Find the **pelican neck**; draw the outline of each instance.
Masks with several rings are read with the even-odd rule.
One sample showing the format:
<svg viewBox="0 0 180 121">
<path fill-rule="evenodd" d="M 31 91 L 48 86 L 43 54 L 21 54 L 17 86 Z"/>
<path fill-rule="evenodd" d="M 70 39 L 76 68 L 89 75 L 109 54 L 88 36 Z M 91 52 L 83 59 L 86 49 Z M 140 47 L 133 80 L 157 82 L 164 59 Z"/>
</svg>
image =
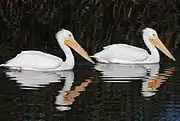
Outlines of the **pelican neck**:
<svg viewBox="0 0 180 121">
<path fill-rule="evenodd" d="M 56 39 L 58 40 L 58 42 L 66 57 L 65 61 L 62 63 L 61 68 L 64 70 L 69 70 L 73 68 L 74 66 L 74 62 L 75 64 L 74 59 L 74 57 L 72 52 L 70 48 L 66 45 L 65 46 L 63 39 L 64 41 L 64 39 L 60 37 Z"/>
<path fill-rule="evenodd" d="M 144 42 L 150 51 L 149 60 L 150 61 L 151 61 L 155 63 L 156 61 L 156 63 L 160 61 L 160 58 L 159 53 L 155 46 L 151 43 L 150 42 L 148 38 L 145 34 L 143 34 L 143 38 Z"/>
</svg>

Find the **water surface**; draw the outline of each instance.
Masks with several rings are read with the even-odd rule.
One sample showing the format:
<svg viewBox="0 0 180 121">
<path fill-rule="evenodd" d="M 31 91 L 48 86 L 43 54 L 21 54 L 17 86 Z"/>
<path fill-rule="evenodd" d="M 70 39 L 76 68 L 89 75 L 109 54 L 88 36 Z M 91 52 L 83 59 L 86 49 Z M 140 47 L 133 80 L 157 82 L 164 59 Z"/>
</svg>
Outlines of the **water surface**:
<svg viewBox="0 0 180 121">
<path fill-rule="evenodd" d="M 100 64 L 98 63 L 92 67 L 86 64 L 80 64 L 76 66 L 76 68 L 70 71 L 48 72 L 18 71 L 1 69 L 0 77 L 1 81 L 0 94 L 0 121 L 24 120 L 32 121 L 36 120 L 47 121 L 78 121 L 82 120 L 87 121 L 157 121 L 180 121 L 180 85 L 179 80 L 180 68 L 176 65 L 167 63 L 143 65 L 131 65 L 109 64 Z"/>
</svg>

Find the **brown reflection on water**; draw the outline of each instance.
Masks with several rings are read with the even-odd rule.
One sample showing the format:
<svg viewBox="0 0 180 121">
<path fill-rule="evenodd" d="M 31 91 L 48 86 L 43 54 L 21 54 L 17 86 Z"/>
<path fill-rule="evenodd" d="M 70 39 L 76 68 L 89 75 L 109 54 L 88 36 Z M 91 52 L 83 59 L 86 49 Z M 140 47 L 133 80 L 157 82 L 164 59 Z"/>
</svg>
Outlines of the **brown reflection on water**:
<svg viewBox="0 0 180 121">
<path fill-rule="evenodd" d="M 83 81 L 79 86 L 75 86 L 75 89 L 73 90 L 67 91 L 67 93 L 68 94 L 64 95 L 64 101 L 69 102 L 67 103 L 71 104 L 75 101 L 75 97 L 77 97 L 83 92 L 87 90 L 85 88 L 91 83 L 93 82 L 89 79 L 86 79 L 84 83 Z"/>
</svg>

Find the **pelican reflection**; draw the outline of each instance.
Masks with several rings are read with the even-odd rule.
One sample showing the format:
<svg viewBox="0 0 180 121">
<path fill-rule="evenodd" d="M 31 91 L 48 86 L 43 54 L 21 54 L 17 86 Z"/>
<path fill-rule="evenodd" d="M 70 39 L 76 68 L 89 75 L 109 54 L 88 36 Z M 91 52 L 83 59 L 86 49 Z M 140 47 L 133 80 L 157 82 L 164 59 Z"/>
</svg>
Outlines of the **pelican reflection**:
<svg viewBox="0 0 180 121">
<path fill-rule="evenodd" d="M 21 89 L 33 89 L 35 90 L 41 88 L 39 87 L 44 87 L 49 84 L 52 83 L 57 83 L 61 82 L 61 78 L 64 76 L 60 73 L 48 72 L 43 72 L 29 71 L 25 71 L 21 72 L 14 70 L 10 71 L 7 71 L 5 72 L 7 77 L 11 80 L 13 80 L 20 84 Z"/>
<path fill-rule="evenodd" d="M 91 84 L 91 80 L 90 79 L 86 80 L 79 85 L 80 86 L 75 86 L 75 90 L 71 90 L 72 87 L 74 82 L 74 72 L 72 71 L 66 71 L 48 72 L 44 72 L 26 71 L 21 71 L 23 72 L 15 71 L 5 71 L 6 74 L 9 79 L 15 81 L 19 84 L 21 89 L 25 89 L 34 90 L 40 89 L 41 87 L 45 87 L 51 83 L 62 83 L 64 82 L 63 86 L 59 91 L 58 89 L 58 94 L 55 98 L 54 104 L 56 105 L 56 109 L 60 111 L 70 110 L 71 109 L 70 105 L 72 105 L 74 101 L 74 98 L 80 95 L 81 92 L 85 91 L 85 87 L 87 87 L 90 82 Z M 66 80 L 62 82 L 61 82 L 62 80 Z"/>
<path fill-rule="evenodd" d="M 149 97 L 155 95 L 158 87 L 164 82 L 165 82 L 168 76 L 172 75 L 174 68 L 170 68 L 166 69 L 165 70 L 163 73 L 159 73 L 160 64 L 154 64 L 138 65 L 130 64 L 132 65 L 114 64 L 106 64 L 98 63 L 94 68 L 99 71 L 100 71 L 102 80 L 105 82 L 121 82 L 125 83 L 126 82 L 128 83 L 135 80 L 142 80 L 142 88 L 141 92 L 144 97 Z"/>
<path fill-rule="evenodd" d="M 104 81 L 109 82 L 130 82 L 130 81 L 142 79 L 148 76 L 148 78 L 153 76 L 159 73 L 159 64 L 155 64 L 139 65 L 131 65 L 115 64 L 104 64 L 98 63 L 94 68 L 99 71 L 103 75 L 101 76 L 103 80 Z"/>
</svg>

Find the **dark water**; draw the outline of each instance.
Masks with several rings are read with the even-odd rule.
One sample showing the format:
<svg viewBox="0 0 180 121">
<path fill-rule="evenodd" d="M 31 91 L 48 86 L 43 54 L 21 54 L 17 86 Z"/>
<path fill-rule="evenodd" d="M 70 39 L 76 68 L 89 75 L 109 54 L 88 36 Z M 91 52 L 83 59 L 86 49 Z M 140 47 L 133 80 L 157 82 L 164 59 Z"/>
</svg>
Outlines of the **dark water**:
<svg viewBox="0 0 180 121">
<path fill-rule="evenodd" d="M 180 121 L 180 75 L 180 67 L 174 64 L 166 63 L 160 63 L 162 64 L 144 65 L 138 65 L 98 64 L 91 66 L 84 64 L 78 64 L 74 70 L 70 71 L 52 72 L 50 73 L 27 71 L 20 72 L 1 69 L 0 77 L 1 81 L 0 90 L 0 121 L 14 121 L 18 120 L 29 121 L 36 121 L 34 120 L 43 121 Z"/>
</svg>

